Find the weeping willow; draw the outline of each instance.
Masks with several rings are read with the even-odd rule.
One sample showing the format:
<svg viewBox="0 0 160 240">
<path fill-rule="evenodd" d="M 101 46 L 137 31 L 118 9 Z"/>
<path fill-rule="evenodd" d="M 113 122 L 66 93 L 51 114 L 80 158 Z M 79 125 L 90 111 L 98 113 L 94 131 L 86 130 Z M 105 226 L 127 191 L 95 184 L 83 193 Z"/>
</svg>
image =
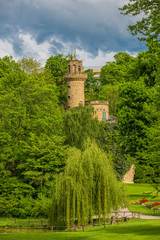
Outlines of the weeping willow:
<svg viewBox="0 0 160 240">
<path fill-rule="evenodd" d="M 65 169 L 65 171 L 58 176 L 55 187 L 54 192 L 52 204 L 50 210 L 49 220 L 51 225 L 64 226 L 72 226 L 75 222 L 79 225 L 85 225 L 89 223 L 92 223 L 94 214 L 100 218 L 106 220 L 106 216 L 110 214 L 112 210 L 118 210 L 118 208 L 123 206 L 125 202 L 124 192 L 117 182 L 116 177 L 112 168 L 110 161 L 106 155 L 102 150 L 98 148 L 96 144 L 88 142 L 87 145 L 83 151 L 73 148 L 69 151 Z"/>
</svg>

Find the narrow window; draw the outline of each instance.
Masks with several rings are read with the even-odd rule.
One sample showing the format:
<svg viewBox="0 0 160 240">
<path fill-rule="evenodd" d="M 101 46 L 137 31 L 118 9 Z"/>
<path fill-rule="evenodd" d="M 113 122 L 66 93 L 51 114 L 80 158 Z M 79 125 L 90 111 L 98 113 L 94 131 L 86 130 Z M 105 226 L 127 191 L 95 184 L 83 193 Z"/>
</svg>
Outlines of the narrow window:
<svg viewBox="0 0 160 240">
<path fill-rule="evenodd" d="M 68 99 L 70 99 L 70 96 L 68 96 Z"/>
<path fill-rule="evenodd" d="M 68 85 L 68 88 L 70 88 L 70 85 Z"/>
<path fill-rule="evenodd" d="M 68 71 L 70 74 L 70 65 L 68 65 Z"/>
<path fill-rule="evenodd" d="M 78 69 L 79 73 L 81 73 L 81 67 L 80 65 Z"/>
<path fill-rule="evenodd" d="M 76 65 L 74 63 L 73 68 L 73 73 L 76 73 Z"/>
</svg>

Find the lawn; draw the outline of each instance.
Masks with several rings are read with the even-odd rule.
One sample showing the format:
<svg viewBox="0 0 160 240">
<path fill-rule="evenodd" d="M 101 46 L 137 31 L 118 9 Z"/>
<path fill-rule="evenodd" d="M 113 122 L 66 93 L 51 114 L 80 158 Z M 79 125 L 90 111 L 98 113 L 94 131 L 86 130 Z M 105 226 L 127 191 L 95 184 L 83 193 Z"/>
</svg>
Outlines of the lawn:
<svg viewBox="0 0 160 240">
<path fill-rule="evenodd" d="M 58 232 L 36 233 L 32 233 L 24 234 L 26 233 L 20 234 L 21 233 L 15 234 L 0 234 L 0 239 L 3 240 L 54 240 L 69 240 L 67 239 L 80 240 L 90 239 L 97 240 L 149 240 L 153 239 L 156 240 L 160 240 L 160 220 L 151 220 L 133 219 L 135 220 L 131 220 L 128 222 L 121 222 L 114 225 L 108 225 L 104 228 L 105 227 L 96 227 L 87 229 L 86 228 L 84 232 Z"/>
<path fill-rule="evenodd" d="M 3 217 L 5 218 L 0 218 L 0 227 L 4 226 L 17 227 L 30 227 L 28 226 L 33 227 L 39 226 L 37 227 L 42 227 L 42 225 L 48 225 L 48 220 L 46 219 L 32 219 L 34 218 L 26 219 L 11 218 L 7 218 Z"/>
<path fill-rule="evenodd" d="M 125 184 L 127 187 L 129 199 L 129 201 L 139 201 L 140 199 L 147 198 L 149 200 L 156 201 L 160 200 L 160 197 L 157 197 L 153 199 L 153 198 L 155 194 L 154 190 L 155 192 L 155 190 L 153 186 L 149 184 L 142 184 L 137 183 L 133 184 Z M 148 194 L 152 192 L 154 192 L 154 193 L 150 194 Z"/>
<path fill-rule="evenodd" d="M 153 186 L 149 184 L 126 184 L 128 192 L 128 199 L 129 203 L 128 207 L 131 212 L 140 212 L 141 214 L 150 215 L 160 215 L 160 213 L 157 212 L 159 211 L 155 211 L 146 207 L 142 205 L 138 205 L 132 204 L 130 203 L 135 201 L 139 202 L 140 199 L 144 199 L 144 198 L 149 200 L 152 201 L 157 202 L 155 201 L 160 202 L 160 197 L 155 197 L 155 190 Z M 150 194 L 151 193 L 153 194 Z"/>
</svg>

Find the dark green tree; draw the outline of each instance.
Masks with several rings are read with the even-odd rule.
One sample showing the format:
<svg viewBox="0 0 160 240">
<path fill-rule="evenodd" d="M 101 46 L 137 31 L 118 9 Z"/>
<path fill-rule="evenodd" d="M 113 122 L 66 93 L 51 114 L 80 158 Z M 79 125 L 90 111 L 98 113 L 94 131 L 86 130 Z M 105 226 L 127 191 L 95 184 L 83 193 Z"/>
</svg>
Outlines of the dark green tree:
<svg viewBox="0 0 160 240">
<path fill-rule="evenodd" d="M 155 86 L 156 83 L 158 79 L 158 69 L 160 69 L 160 43 L 156 41 L 151 41 L 153 42 L 147 43 L 148 49 L 145 51 L 140 52 L 135 59 L 136 60 L 132 63 L 128 73 L 130 77 L 129 81 L 138 80 L 142 79 L 141 80 L 147 85 L 145 86 L 151 87 Z"/>
<path fill-rule="evenodd" d="M 105 66 L 102 67 L 100 77 L 100 81 L 102 85 L 110 84 L 115 85 L 116 85 L 119 83 L 121 83 L 129 80 L 128 71 L 132 62 L 134 62 L 134 57 L 131 56 L 127 53 L 120 52 L 114 56 L 114 59 L 116 59 L 112 62 L 107 62 Z"/>
<path fill-rule="evenodd" d="M 46 69 L 50 69 L 51 73 L 55 80 L 55 82 L 57 86 L 57 90 L 59 93 L 59 98 L 60 104 L 66 104 L 67 98 L 66 99 L 67 94 L 66 89 L 66 85 L 65 81 L 63 77 L 64 74 L 67 73 L 67 64 L 68 60 L 72 57 L 69 55 L 68 54 L 65 58 L 63 55 L 64 54 L 59 54 L 56 56 L 52 56 L 48 59 L 47 59 L 45 67 Z"/>
<path fill-rule="evenodd" d="M 160 16 L 160 1 L 158 0 L 129 0 L 129 3 L 125 4 L 122 8 L 120 8 L 122 14 L 125 15 L 132 15 L 133 17 L 138 16 L 142 17 L 141 18 L 141 20 L 138 20 L 135 25 L 131 25 L 128 27 L 131 32 L 132 35 L 135 35 L 140 34 L 139 40 L 148 40 L 155 39 L 159 41 L 160 37 L 160 26 L 159 22 Z"/>
<path fill-rule="evenodd" d="M 131 157 L 122 153 L 122 149 L 121 148 L 119 139 L 120 137 L 119 130 L 119 126 L 117 122 L 106 122 L 102 121 L 101 123 L 100 121 L 98 135 L 96 138 L 96 141 L 98 145 L 106 154 L 111 156 L 112 160 L 113 167 L 116 173 L 117 178 L 120 180 L 124 175 L 130 168 L 133 163 L 133 159 L 131 159 Z"/>
<path fill-rule="evenodd" d="M 10 58 L 7 57 L 3 59 L 0 59 L 0 71 L 2 74 L 0 80 L 0 119 L 1 123 L 0 128 L 0 144 L 1 148 L 0 155 L 0 176 L 3 189 L 8 189 L 9 182 L 13 180 L 14 186 L 16 193 L 8 191 L 8 196 L 4 195 L 4 205 L 6 202 L 5 200 L 10 194 L 11 198 L 10 200 L 18 203 L 27 197 L 36 198 L 40 195 L 42 196 L 42 185 L 41 178 L 44 180 L 43 185 L 43 190 L 46 189 L 44 196 L 48 195 L 47 191 L 50 187 L 57 173 L 62 170 L 64 165 L 65 153 L 65 149 L 63 146 L 63 137 L 62 130 L 63 126 L 62 111 L 58 104 L 57 87 L 54 79 L 50 72 L 44 70 L 36 72 L 32 75 L 23 72 L 18 64 Z M 29 193 L 25 194 L 19 189 L 22 187 Z M 3 210 L 4 206 L 0 206 Z M 18 217 L 18 209 L 16 215 Z M 9 214 L 13 214 L 12 210 Z M 5 178 L 9 179 L 7 182 Z"/>
<path fill-rule="evenodd" d="M 154 90 L 150 89 L 141 81 L 134 82 L 130 82 L 122 85 L 119 91 L 118 119 L 118 123 L 120 128 L 120 139 L 122 148 L 124 153 L 128 154 L 134 158 L 138 152 L 142 152 L 143 150 L 147 149 L 149 143 L 148 134 L 148 128 L 150 128 L 156 119 L 155 109 L 153 104 L 154 96 Z"/>
</svg>

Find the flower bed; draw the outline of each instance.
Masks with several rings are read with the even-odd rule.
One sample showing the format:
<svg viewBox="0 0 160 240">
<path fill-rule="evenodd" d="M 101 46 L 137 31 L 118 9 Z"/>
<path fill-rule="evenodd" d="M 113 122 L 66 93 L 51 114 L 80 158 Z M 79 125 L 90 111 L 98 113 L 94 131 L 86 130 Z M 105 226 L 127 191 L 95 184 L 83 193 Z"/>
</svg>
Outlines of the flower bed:
<svg viewBox="0 0 160 240">
<path fill-rule="evenodd" d="M 153 210 L 160 210 L 160 202 L 152 202 L 146 199 L 143 199 L 139 200 L 139 202 L 134 201 L 136 202 L 132 202 L 132 204 L 137 204 L 145 206 Z"/>
</svg>

